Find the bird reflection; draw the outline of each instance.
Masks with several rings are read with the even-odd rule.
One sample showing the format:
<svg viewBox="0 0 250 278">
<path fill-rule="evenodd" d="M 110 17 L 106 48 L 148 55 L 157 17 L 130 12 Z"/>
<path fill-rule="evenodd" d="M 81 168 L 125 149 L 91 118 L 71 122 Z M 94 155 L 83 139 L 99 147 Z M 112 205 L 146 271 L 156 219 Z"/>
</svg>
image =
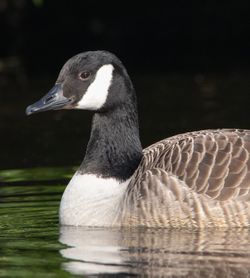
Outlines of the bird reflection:
<svg viewBox="0 0 250 278">
<path fill-rule="evenodd" d="M 69 259 L 63 265 L 64 269 L 73 274 L 97 275 L 100 274 L 112 274 L 128 276 L 138 275 L 156 277 L 250 277 L 250 230 L 246 229 L 216 230 L 177 230 L 133 228 L 134 229 L 122 229 L 90 228 L 63 226 L 60 230 L 60 242 L 68 246 L 60 251 L 63 257 Z"/>
</svg>

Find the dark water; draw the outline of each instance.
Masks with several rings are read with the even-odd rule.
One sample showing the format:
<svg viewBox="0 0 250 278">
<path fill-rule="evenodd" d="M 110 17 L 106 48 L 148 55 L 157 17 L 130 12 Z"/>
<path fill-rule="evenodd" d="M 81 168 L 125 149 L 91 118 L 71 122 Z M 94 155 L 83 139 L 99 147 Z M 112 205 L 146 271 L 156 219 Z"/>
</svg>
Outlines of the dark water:
<svg viewBox="0 0 250 278">
<path fill-rule="evenodd" d="M 8 170 L 0 172 L 0 277 L 72 277 L 80 275 L 104 277 L 111 277 L 115 276 L 124 277 L 136 276 L 153 277 L 250 277 L 250 230 L 246 229 L 214 230 L 177 230 L 155 229 L 122 229 L 63 227 L 58 226 L 58 208 L 61 196 L 68 179 L 73 172 L 75 168 L 42 168 L 26 170 Z"/>
</svg>

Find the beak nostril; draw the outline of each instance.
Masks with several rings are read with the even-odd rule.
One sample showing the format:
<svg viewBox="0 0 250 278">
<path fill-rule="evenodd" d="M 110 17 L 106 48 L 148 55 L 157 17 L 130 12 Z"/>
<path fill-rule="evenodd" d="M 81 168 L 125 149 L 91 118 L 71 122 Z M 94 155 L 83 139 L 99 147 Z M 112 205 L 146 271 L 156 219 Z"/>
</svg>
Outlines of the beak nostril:
<svg viewBox="0 0 250 278">
<path fill-rule="evenodd" d="M 44 102 L 45 103 L 47 103 L 54 99 L 54 96 L 50 96 L 46 98 Z"/>
<path fill-rule="evenodd" d="M 43 97 L 39 100 L 33 104 L 27 107 L 26 112 L 27 115 L 31 115 L 31 114 L 40 112 L 44 111 L 53 110 L 64 109 L 67 104 L 68 104 L 68 100 L 67 98 L 63 96 L 63 92 L 60 85 L 56 85 Z"/>
</svg>

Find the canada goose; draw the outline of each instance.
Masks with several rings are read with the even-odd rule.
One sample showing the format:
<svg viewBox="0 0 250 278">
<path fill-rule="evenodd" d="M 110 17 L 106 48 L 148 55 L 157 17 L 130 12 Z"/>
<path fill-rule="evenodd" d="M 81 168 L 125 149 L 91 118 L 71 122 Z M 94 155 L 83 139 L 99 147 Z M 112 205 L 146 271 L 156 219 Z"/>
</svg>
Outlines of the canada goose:
<svg viewBox="0 0 250 278">
<path fill-rule="evenodd" d="M 27 115 L 42 111 L 61 109 L 82 109 L 94 111 L 91 134 L 83 162 L 64 191 L 60 206 L 60 223 L 64 225 L 97 226 L 137 226 L 160 227 L 234 227 L 250 226 L 250 162 L 249 158 L 250 144 L 250 130 L 229 129 L 209 130 L 190 132 L 165 139 L 143 150 L 140 144 L 135 90 L 125 68 L 117 57 L 111 53 L 104 51 L 89 51 L 74 56 L 65 63 L 52 90 L 39 101 L 26 108 Z"/>
</svg>

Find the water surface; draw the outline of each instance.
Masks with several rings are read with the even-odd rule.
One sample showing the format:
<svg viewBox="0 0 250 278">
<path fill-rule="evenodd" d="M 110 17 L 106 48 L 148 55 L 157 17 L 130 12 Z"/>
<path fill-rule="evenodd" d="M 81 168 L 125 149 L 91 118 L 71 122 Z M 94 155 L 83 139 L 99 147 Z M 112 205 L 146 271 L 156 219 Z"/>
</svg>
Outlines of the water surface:
<svg viewBox="0 0 250 278">
<path fill-rule="evenodd" d="M 59 277 L 96 276 L 111 277 L 119 275 L 123 277 L 137 276 L 156 277 L 250 277 L 250 231 L 246 229 L 214 230 L 178 230 L 156 229 L 116 229 L 81 227 L 60 227 L 58 223 L 58 209 L 62 192 L 75 168 L 41 168 L 39 169 L 17 170 L 10 170 L 0 171 L 0 277 Z"/>
</svg>

